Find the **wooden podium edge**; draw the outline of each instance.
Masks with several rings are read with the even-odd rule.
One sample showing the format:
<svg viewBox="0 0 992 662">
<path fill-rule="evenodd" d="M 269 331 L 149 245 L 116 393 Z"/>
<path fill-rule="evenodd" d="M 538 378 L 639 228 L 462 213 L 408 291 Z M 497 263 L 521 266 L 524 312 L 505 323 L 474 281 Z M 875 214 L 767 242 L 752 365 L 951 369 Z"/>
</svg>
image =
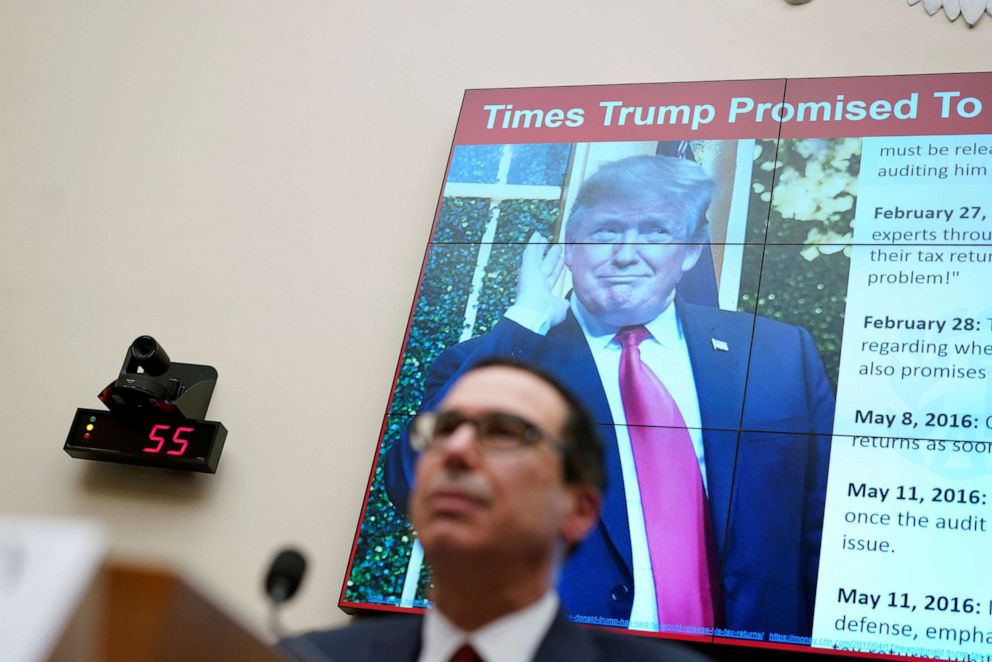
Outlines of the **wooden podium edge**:
<svg viewBox="0 0 992 662">
<path fill-rule="evenodd" d="M 111 562 L 104 565 L 84 597 L 50 658 L 54 662 L 89 660 L 104 662 L 214 661 L 278 662 L 284 659 L 236 621 L 186 580 L 169 571 L 128 564 Z"/>
</svg>

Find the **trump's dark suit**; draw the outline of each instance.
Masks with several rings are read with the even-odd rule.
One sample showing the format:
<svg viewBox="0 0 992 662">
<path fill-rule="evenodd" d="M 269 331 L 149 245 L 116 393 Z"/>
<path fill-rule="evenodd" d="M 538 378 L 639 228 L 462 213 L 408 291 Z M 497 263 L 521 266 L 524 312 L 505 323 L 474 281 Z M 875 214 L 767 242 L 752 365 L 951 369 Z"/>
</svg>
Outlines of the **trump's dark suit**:
<svg viewBox="0 0 992 662">
<path fill-rule="evenodd" d="M 698 394 L 710 510 L 720 559 L 721 595 L 718 625 L 731 629 L 805 636 L 811 629 L 834 401 L 833 393 L 810 335 L 804 329 L 755 316 L 677 301 L 677 313 L 683 329 Z M 573 391 L 601 426 L 606 455 L 607 485 L 600 524 L 569 558 L 562 571 L 559 589 L 565 611 L 581 618 L 628 619 L 633 597 L 632 555 L 623 482 L 611 411 L 591 352 L 577 320 L 570 313 L 565 321 L 541 337 L 505 317 L 488 333 L 445 350 L 433 364 L 427 379 L 425 409 L 433 407 L 460 374 L 484 357 L 505 356 L 541 367 Z M 415 457 L 404 436 L 385 457 L 386 490 L 401 509 L 405 509 Z"/>
</svg>

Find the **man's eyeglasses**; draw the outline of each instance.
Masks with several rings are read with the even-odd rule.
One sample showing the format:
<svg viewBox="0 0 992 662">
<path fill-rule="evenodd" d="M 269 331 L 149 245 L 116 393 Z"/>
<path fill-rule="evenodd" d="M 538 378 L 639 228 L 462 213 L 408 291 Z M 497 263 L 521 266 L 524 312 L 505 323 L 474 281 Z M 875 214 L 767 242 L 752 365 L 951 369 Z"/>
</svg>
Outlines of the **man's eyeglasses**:
<svg viewBox="0 0 992 662">
<path fill-rule="evenodd" d="M 547 441 L 556 449 L 560 447 L 558 440 L 546 434 L 527 420 L 516 415 L 502 412 L 495 412 L 475 417 L 469 417 L 455 410 L 447 411 L 421 413 L 413 419 L 410 430 L 411 446 L 418 452 L 440 447 L 463 425 L 468 424 L 475 428 L 477 442 L 483 450 L 510 450 L 533 445 L 543 440 Z"/>
</svg>

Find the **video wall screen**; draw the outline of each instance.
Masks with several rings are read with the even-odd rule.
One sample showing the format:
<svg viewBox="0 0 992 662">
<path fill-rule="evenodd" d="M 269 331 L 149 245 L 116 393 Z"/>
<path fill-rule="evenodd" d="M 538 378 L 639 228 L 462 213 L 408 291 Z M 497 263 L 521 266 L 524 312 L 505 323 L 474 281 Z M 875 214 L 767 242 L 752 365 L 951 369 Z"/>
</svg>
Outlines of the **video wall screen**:
<svg viewBox="0 0 992 662">
<path fill-rule="evenodd" d="M 346 609 L 417 610 L 429 606 L 430 572 L 405 513 L 414 456 L 405 430 L 412 416 L 435 405 L 461 370 L 489 356 L 508 356 L 543 367 L 575 392 L 593 414 L 606 446 L 608 482 L 601 524 L 564 564 L 558 584 L 564 607 L 575 621 L 627 629 L 630 633 L 813 651 L 822 649 L 963 660 L 992 655 L 992 542 L 989 531 L 992 484 L 992 73 L 474 90 L 465 94 L 439 203 L 339 604 Z M 663 532 L 634 450 L 642 428 L 667 429 L 691 446 L 698 461 L 688 470 L 704 487 L 713 613 L 703 620 L 670 609 L 663 593 L 673 579 L 652 554 Z M 640 351 L 663 384 L 665 402 L 631 422 L 617 384 L 619 329 L 646 328 Z"/>
</svg>

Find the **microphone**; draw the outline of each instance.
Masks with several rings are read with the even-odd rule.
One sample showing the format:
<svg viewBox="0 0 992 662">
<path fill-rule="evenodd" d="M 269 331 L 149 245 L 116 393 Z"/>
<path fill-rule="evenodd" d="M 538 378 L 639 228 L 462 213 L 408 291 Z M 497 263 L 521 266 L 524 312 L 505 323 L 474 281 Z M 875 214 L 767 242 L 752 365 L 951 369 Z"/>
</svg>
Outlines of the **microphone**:
<svg viewBox="0 0 992 662">
<path fill-rule="evenodd" d="M 295 595 L 301 584 L 306 570 L 306 560 L 302 553 L 293 548 L 285 548 L 277 554 L 270 565 L 264 584 L 265 592 L 271 604 L 269 627 L 277 642 L 277 649 L 296 660 L 311 662 L 333 662 L 329 657 L 315 647 L 305 636 L 289 639 L 279 621 L 278 612 L 281 605 L 289 600 Z"/>
<path fill-rule="evenodd" d="M 274 605 L 279 605 L 293 597 L 301 584 L 306 568 L 306 561 L 304 557 L 297 549 L 287 548 L 278 553 L 271 564 L 265 580 L 265 589 L 266 593 Z"/>
</svg>

